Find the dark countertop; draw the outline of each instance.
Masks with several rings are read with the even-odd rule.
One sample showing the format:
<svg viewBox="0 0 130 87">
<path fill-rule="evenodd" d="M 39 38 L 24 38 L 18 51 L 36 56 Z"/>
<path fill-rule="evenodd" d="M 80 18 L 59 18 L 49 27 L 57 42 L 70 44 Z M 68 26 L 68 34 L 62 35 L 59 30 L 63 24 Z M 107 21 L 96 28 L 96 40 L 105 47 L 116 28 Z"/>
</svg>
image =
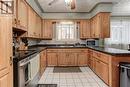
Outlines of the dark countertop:
<svg viewBox="0 0 130 87">
<path fill-rule="evenodd" d="M 64 46 L 60 45 L 62 46 L 50 45 L 35 45 L 37 46 L 33 46 L 31 47 L 38 48 L 36 47 L 41 47 L 41 50 L 43 46 L 43 48 L 46 47 L 48 49 L 67 49 L 72 48 L 70 49 L 74 48 L 72 49 L 83 48 L 87 48 L 97 51 L 105 53 L 110 55 L 117 56 L 126 56 L 130 55 L 130 51 L 121 49 L 112 48 L 106 47 L 92 46 L 74 46 L 70 45 L 68 46 Z"/>
<path fill-rule="evenodd" d="M 14 61 L 16 61 L 17 62 L 22 60 L 26 58 L 31 56 L 31 55 L 39 53 L 43 50 L 47 48 L 45 47 L 36 47 L 26 50 L 20 50 L 14 53 L 16 54 L 13 56 Z"/>
<path fill-rule="evenodd" d="M 70 49 L 68 48 L 74 49 L 81 48 L 79 49 L 83 48 L 87 48 L 97 51 L 108 54 L 114 56 L 130 56 L 130 51 L 126 50 L 111 48 L 106 47 L 92 46 L 63 46 L 49 45 L 36 45 L 34 46 L 30 46 L 29 49 L 30 51 L 27 53 L 21 51 L 17 53 L 14 57 L 15 58 L 18 60 L 21 60 L 26 58 L 36 53 L 40 53 L 42 51 L 46 49 Z"/>
<path fill-rule="evenodd" d="M 121 49 L 112 48 L 106 47 L 92 46 L 86 46 L 89 48 L 93 50 L 105 53 L 110 55 L 117 56 L 128 56 L 129 55 L 130 57 L 130 51 Z"/>
</svg>

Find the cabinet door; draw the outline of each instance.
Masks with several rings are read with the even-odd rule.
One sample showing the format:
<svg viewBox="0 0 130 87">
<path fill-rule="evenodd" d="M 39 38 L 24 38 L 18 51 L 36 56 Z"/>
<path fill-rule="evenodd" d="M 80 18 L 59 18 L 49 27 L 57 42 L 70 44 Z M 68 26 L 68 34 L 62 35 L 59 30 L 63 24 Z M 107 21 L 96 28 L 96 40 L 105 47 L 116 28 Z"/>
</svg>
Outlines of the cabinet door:
<svg viewBox="0 0 130 87">
<path fill-rule="evenodd" d="M 58 57 L 57 53 L 47 53 L 47 65 L 50 66 L 57 66 L 57 65 L 58 59 L 57 61 Z"/>
<path fill-rule="evenodd" d="M 7 74 L 1 77 L 0 78 L 0 87 L 12 87 L 14 86 L 10 86 L 9 82 L 10 78 L 9 80 L 9 74 Z"/>
<path fill-rule="evenodd" d="M 44 22 L 43 26 L 44 24 L 43 29 L 43 39 L 52 39 L 53 35 L 53 25 L 51 20 L 44 20 L 43 24 Z"/>
<path fill-rule="evenodd" d="M 13 87 L 13 81 L 12 83 L 13 79 L 13 75 L 12 72 L 13 74 L 12 61 L 13 63 L 12 58 L 12 16 L 0 16 L 0 87 Z"/>
<path fill-rule="evenodd" d="M 100 38 L 101 30 L 100 22 L 101 24 L 100 19 L 100 15 L 96 15 L 94 18 L 94 24 L 95 30 L 94 28 L 95 32 L 95 38 Z"/>
<path fill-rule="evenodd" d="M 85 53 L 79 53 L 77 54 L 78 62 L 78 66 L 84 66 L 88 65 L 88 53 L 84 52 Z"/>
<path fill-rule="evenodd" d="M 64 52 L 59 52 L 58 55 L 58 66 L 67 66 L 68 65 L 68 61 L 67 58 L 69 56 L 68 53 Z"/>
<path fill-rule="evenodd" d="M 71 52 L 67 54 L 68 56 L 67 55 L 67 60 L 68 66 L 77 66 L 77 57 L 76 53 L 73 53 Z"/>
<path fill-rule="evenodd" d="M 26 0 L 18 0 L 18 5 L 17 3 L 18 7 L 17 11 L 18 13 L 18 26 L 21 26 L 19 27 L 27 31 L 28 17 L 28 6 L 26 2 L 24 1 Z"/>
<path fill-rule="evenodd" d="M 93 58 L 88 58 L 88 65 L 93 71 L 94 69 L 94 63 Z"/>
<path fill-rule="evenodd" d="M 104 80 L 104 82 L 108 84 L 109 78 L 109 71 L 108 64 L 106 64 L 102 62 L 101 61 L 96 59 L 95 68 L 95 70 L 97 74 L 100 78 Z"/>
<path fill-rule="evenodd" d="M 94 22 L 94 18 L 91 18 L 90 22 L 91 28 L 91 38 L 94 38 L 95 36 L 95 30 L 93 29 L 95 29 L 94 25 L 95 27 Z"/>
<path fill-rule="evenodd" d="M 90 38 L 90 21 L 88 20 L 81 20 L 80 23 L 80 38 L 83 39 Z"/>
<path fill-rule="evenodd" d="M 35 29 L 36 25 L 35 27 L 36 21 L 36 15 L 34 11 L 33 11 L 31 7 L 28 7 L 28 11 L 29 9 L 28 14 L 28 37 L 35 37 Z"/>
<path fill-rule="evenodd" d="M 36 29 L 35 33 L 36 31 L 36 36 L 37 38 L 41 38 L 41 19 L 37 14 L 36 19 L 36 26 L 35 31 Z"/>
<path fill-rule="evenodd" d="M 100 22 L 101 30 L 101 38 L 109 38 L 110 36 L 110 13 L 102 13 L 100 14 L 100 18 L 101 24 Z"/>
<path fill-rule="evenodd" d="M 40 71 L 41 75 L 42 75 L 47 65 L 46 56 L 46 49 L 44 52 L 43 50 L 40 54 Z"/>
</svg>

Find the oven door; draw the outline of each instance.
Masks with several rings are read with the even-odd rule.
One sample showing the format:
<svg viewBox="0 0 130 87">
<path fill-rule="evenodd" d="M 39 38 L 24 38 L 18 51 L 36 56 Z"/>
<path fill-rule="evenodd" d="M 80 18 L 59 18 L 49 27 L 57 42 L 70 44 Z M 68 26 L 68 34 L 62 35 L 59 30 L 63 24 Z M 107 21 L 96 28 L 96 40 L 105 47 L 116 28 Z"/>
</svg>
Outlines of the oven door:
<svg viewBox="0 0 130 87">
<path fill-rule="evenodd" d="M 19 74 L 19 87 L 27 87 L 27 86 L 31 80 L 30 77 L 30 72 L 31 74 L 30 69 L 30 62 L 27 62 L 27 63 L 19 66 L 19 72 L 18 70 Z"/>
</svg>

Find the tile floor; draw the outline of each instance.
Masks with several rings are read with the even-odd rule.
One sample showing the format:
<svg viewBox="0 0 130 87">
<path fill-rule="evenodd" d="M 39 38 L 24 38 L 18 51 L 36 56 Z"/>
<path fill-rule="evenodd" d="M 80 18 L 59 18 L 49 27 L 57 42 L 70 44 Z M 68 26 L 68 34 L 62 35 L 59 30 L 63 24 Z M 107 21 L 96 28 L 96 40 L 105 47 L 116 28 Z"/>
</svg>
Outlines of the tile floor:
<svg viewBox="0 0 130 87">
<path fill-rule="evenodd" d="M 53 71 L 54 67 L 48 67 L 45 71 L 38 83 L 41 84 L 58 84 L 58 87 L 108 87 L 93 71 L 88 67 L 80 67 L 80 68 L 82 72 L 74 73 L 53 73 Z"/>
</svg>

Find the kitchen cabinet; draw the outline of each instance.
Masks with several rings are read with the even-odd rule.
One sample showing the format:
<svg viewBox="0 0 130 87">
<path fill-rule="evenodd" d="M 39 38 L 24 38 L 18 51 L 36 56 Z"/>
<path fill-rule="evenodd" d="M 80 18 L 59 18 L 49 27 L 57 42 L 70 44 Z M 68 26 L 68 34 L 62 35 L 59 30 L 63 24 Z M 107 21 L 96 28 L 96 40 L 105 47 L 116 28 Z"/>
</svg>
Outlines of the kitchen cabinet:
<svg viewBox="0 0 130 87">
<path fill-rule="evenodd" d="M 107 83 L 108 85 L 109 81 L 108 83 L 109 79 L 109 71 L 108 64 L 105 63 L 97 59 L 94 60 L 96 60 L 95 63 L 95 71 L 98 76 L 106 82 L 104 83 Z"/>
<path fill-rule="evenodd" d="M 88 60 L 88 65 L 93 71 L 94 69 L 94 61 L 93 57 L 89 57 Z"/>
<path fill-rule="evenodd" d="M 28 25 L 28 6 L 25 0 L 14 0 L 14 15 L 13 19 L 14 17 L 13 22 L 13 27 L 26 31 L 27 31 Z"/>
<path fill-rule="evenodd" d="M 110 36 L 110 13 L 106 12 L 101 12 L 99 13 L 92 18 L 90 19 L 91 29 L 91 37 L 94 38 L 109 38 Z"/>
<path fill-rule="evenodd" d="M 35 31 L 36 29 L 35 33 L 36 31 L 36 36 L 37 38 L 41 38 L 41 33 L 42 29 L 41 31 L 42 27 L 42 20 L 37 14 L 36 19 L 36 27 Z"/>
<path fill-rule="evenodd" d="M 58 66 L 67 66 L 68 65 L 68 61 L 70 61 L 66 59 L 69 59 L 66 57 L 70 56 L 66 53 L 64 52 L 59 52 L 58 55 Z"/>
<path fill-rule="evenodd" d="M 58 56 L 56 52 L 48 52 L 47 55 L 47 65 L 50 66 L 58 66 Z"/>
<path fill-rule="evenodd" d="M 88 64 L 88 53 L 86 52 L 80 52 L 82 53 L 77 53 L 78 65 L 79 66 L 87 66 Z"/>
<path fill-rule="evenodd" d="M 42 39 L 46 39 L 49 40 L 47 39 L 51 40 L 53 37 L 53 24 L 52 20 L 43 20 L 42 23 Z"/>
<path fill-rule="evenodd" d="M 93 50 L 89 50 L 89 56 L 88 60 L 89 62 L 88 61 L 89 66 L 102 80 L 107 84 L 109 84 L 109 60 L 107 60 L 111 57 L 109 55 L 99 52 Z"/>
<path fill-rule="evenodd" d="M 58 55 L 59 53 L 58 58 L 58 66 L 77 66 L 77 58 L 76 53 L 66 52 L 59 52 Z"/>
<path fill-rule="evenodd" d="M 36 14 L 30 6 L 28 9 L 29 10 L 28 13 L 28 32 L 27 37 L 36 38 L 41 38 L 41 33 L 42 21 L 40 17 L 38 17 L 40 16 Z"/>
<path fill-rule="evenodd" d="M 12 62 L 13 64 L 12 53 L 12 29 L 11 31 L 12 27 L 12 16 L 8 15 L 9 16 L 0 15 L 0 87 L 13 87 L 13 66 Z"/>
<path fill-rule="evenodd" d="M 85 66 L 89 64 L 87 64 L 88 62 L 88 56 L 87 52 L 89 52 L 85 49 L 48 49 L 47 53 L 48 57 L 47 55 L 47 60 L 48 66 Z"/>
<path fill-rule="evenodd" d="M 77 66 L 77 54 L 75 53 L 68 53 L 68 57 L 67 58 L 68 62 L 67 65 L 70 66 Z"/>
<path fill-rule="evenodd" d="M 90 24 L 90 20 L 81 20 L 80 23 L 80 39 L 86 39 L 91 38 L 91 31 Z"/>
<path fill-rule="evenodd" d="M 41 76 L 46 68 L 47 64 L 47 57 L 46 59 L 47 55 L 46 57 L 47 53 L 46 55 L 46 50 L 45 50 L 41 52 L 40 55 L 40 72 Z"/>
<path fill-rule="evenodd" d="M 32 9 L 31 7 L 28 7 L 28 33 L 27 37 L 36 37 L 36 31 L 35 33 L 36 29 L 36 14 Z"/>
</svg>

